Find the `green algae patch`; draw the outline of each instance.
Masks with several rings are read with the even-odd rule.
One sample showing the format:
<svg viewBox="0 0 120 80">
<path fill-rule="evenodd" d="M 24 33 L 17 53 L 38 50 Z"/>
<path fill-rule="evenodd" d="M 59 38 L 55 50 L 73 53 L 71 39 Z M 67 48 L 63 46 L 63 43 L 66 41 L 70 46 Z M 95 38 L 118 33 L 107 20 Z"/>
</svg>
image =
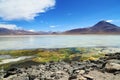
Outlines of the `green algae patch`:
<svg viewBox="0 0 120 80">
<path fill-rule="evenodd" d="M 43 51 L 45 52 L 41 52 L 37 54 L 37 57 L 33 59 L 33 61 L 38 62 L 43 62 L 56 61 L 54 62 L 59 61 L 65 59 L 66 55 L 67 54 L 62 54 L 58 52 L 54 51 Z"/>
<path fill-rule="evenodd" d="M 102 57 L 105 57 L 105 54 L 101 53 L 97 54 L 98 53 L 89 53 L 85 54 L 82 54 L 80 58 L 81 61 L 92 60 L 97 60 Z"/>
<path fill-rule="evenodd" d="M 10 55 L 14 57 L 26 56 L 30 56 L 35 55 L 43 50 L 39 49 L 31 49 L 29 50 L 2 50 L 0 51 L 0 55 Z"/>
<path fill-rule="evenodd" d="M 29 56 L 35 56 L 35 58 L 31 59 L 35 62 L 47 62 L 54 61 L 69 60 L 67 61 L 72 60 L 81 61 L 90 60 L 94 60 L 99 59 L 99 58 L 104 56 L 104 53 L 99 53 L 99 50 L 98 50 L 94 48 L 59 48 L 59 49 L 57 48 L 55 49 L 30 49 L 26 50 L 28 49 L 24 50 L 2 50 L 0 51 L 0 55 L 9 55 L 13 57 Z"/>
</svg>

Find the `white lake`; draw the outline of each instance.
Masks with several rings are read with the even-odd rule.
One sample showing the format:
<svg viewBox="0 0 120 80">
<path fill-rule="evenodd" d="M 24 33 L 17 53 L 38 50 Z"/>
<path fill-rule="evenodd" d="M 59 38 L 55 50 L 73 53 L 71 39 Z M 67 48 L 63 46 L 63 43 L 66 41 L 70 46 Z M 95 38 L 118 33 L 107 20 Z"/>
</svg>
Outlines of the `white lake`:
<svg viewBox="0 0 120 80">
<path fill-rule="evenodd" d="M 120 49 L 120 35 L 27 35 L 25 36 L 0 36 L 0 50 L 7 49 L 25 49 L 40 48 L 60 48 L 75 47 L 119 47 Z"/>
</svg>

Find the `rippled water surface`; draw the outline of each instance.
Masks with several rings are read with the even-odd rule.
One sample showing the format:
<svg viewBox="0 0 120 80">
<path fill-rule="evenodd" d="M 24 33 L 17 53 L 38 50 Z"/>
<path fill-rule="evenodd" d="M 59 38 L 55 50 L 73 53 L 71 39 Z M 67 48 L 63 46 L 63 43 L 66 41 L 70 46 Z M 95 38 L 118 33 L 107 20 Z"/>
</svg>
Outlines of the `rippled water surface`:
<svg viewBox="0 0 120 80">
<path fill-rule="evenodd" d="M 120 35 L 35 35 L 37 36 L 33 35 L 30 35 L 26 36 L 0 36 L 0 50 L 5 49 L 24 49 L 39 48 L 59 48 L 74 47 L 102 47 L 100 46 L 105 47 L 120 47 Z"/>
</svg>

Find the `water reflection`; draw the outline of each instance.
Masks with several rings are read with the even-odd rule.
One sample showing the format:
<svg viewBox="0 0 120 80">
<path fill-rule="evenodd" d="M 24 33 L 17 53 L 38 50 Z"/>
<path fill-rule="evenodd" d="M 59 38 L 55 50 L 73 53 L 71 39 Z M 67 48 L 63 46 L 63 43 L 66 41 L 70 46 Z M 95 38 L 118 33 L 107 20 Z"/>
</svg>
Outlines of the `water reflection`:
<svg viewBox="0 0 120 80">
<path fill-rule="evenodd" d="M 60 36 L 56 35 L 42 35 L 34 36 L 31 35 L 27 36 L 0 36 L 0 49 L 23 49 L 27 48 L 25 49 L 32 48 L 58 48 L 73 47 L 96 47 L 100 46 L 109 47 L 107 46 L 116 47 L 120 47 L 120 35 L 75 35 L 77 36 L 73 35 L 58 35 Z"/>
</svg>

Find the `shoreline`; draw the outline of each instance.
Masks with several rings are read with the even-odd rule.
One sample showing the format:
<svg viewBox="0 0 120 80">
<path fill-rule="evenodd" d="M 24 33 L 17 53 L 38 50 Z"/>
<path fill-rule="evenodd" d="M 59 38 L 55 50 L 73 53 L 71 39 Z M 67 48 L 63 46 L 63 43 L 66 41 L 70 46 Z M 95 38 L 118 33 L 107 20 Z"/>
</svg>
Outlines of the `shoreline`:
<svg viewBox="0 0 120 80">
<path fill-rule="evenodd" d="M 0 59 L 1 62 L 0 63 L 4 62 L 8 59 L 9 60 L 13 60 L 14 62 L 18 62 L 14 60 L 21 58 L 20 59 L 23 60 L 21 59 L 23 57 L 24 59 L 30 56 L 30 57 L 33 56 L 34 58 L 39 56 L 38 55 L 40 52 L 41 54 L 39 55 L 42 55 L 42 53 L 44 57 L 44 54 L 49 54 L 52 55 L 51 52 L 52 54 L 53 52 L 53 56 L 55 52 L 55 55 L 59 53 L 60 54 L 64 54 L 62 55 L 66 54 L 66 52 L 68 56 L 69 54 L 69 58 L 71 56 L 81 56 L 82 54 L 89 55 L 87 56 L 88 58 L 91 57 L 93 54 L 93 56 L 96 55 L 101 56 L 98 54 L 104 54 L 102 55 L 112 53 L 116 53 L 120 52 L 120 48 L 113 48 L 103 47 L 105 48 L 101 47 L 95 47 L 97 48 L 93 47 L 89 47 L 85 48 L 86 47 L 83 47 L 79 48 L 45 48 L 31 49 L 23 49 L 9 50 L 0 50 L 0 56 L 2 56 Z M 62 50 L 63 52 L 61 53 L 60 51 Z M 64 52 L 65 50 L 65 53 Z M 57 59 L 57 56 L 56 57 Z"/>
<path fill-rule="evenodd" d="M 119 80 L 120 72 L 120 53 L 116 53 L 112 54 L 106 54 L 105 57 L 101 57 L 101 58 L 97 60 L 93 60 L 81 61 L 70 61 L 66 62 L 66 61 L 53 62 L 43 63 L 36 65 L 31 65 L 24 67 L 18 68 L 20 67 L 13 67 L 8 70 L 7 70 L 6 74 L 5 74 L 3 79 L 6 80 Z"/>
<path fill-rule="evenodd" d="M 78 48 L 91 49 L 107 49 L 105 50 L 110 49 L 120 49 L 120 47 L 116 46 L 117 47 L 113 46 L 106 46 L 108 47 L 104 46 L 95 46 L 91 47 L 66 47 L 54 48 L 29 48 L 17 49 L 0 49 L 0 51 L 6 51 L 19 50 L 35 50 L 40 49 L 45 50 L 49 50 L 52 49 L 50 50 L 59 49 L 67 49 Z"/>
<path fill-rule="evenodd" d="M 4 52 L 0 51 L 0 55 L 4 56 L 5 55 L 9 55 L 17 60 L 24 56 L 36 56 L 35 58 L 26 60 L 28 59 L 10 63 L 8 64 L 0 65 L 1 67 L 1 71 L 3 71 L 3 72 L 0 72 L 0 79 L 7 80 L 119 80 L 120 72 L 120 48 L 62 48 L 46 49 L 41 48 L 37 49 L 33 49 L 15 50 L 8 50 Z M 5 68 L 4 66 L 7 66 L 5 73 L 3 70 Z M 98 74 L 100 75 L 95 75 Z M 106 75 L 108 76 L 105 76 Z"/>
<path fill-rule="evenodd" d="M 0 35 L 1 36 L 10 36 L 8 37 L 13 36 L 19 36 L 17 37 L 22 36 L 65 36 L 63 35 L 68 36 L 73 36 L 86 35 L 120 35 L 120 33 L 118 34 L 106 34 L 102 33 L 104 34 L 39 34 L 35 35 L 37 34 L 29 35 Z"/>
</svg>

